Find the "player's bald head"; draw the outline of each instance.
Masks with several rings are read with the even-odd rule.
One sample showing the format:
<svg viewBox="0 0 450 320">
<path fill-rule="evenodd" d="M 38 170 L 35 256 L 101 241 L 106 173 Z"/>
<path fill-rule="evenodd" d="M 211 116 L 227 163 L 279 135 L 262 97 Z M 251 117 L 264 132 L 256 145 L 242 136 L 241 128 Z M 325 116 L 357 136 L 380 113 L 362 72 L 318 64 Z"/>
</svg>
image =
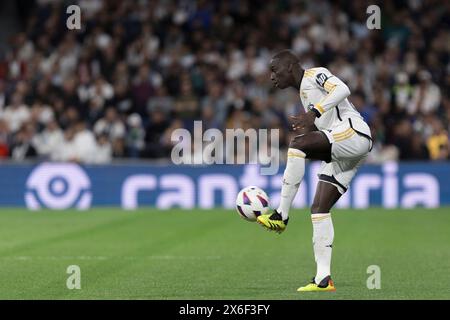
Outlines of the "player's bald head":
<svg viewBox="0 0 450 320">
<path fill-rule="evenodd" d="M 292 51 L 288 50 L 282 50 L 274 55 L 272 58 L 272 62 L 275 62 L 283 64 L 293 64 L 298 63 L 301 61 L 299 59 Z"/>
</svg>

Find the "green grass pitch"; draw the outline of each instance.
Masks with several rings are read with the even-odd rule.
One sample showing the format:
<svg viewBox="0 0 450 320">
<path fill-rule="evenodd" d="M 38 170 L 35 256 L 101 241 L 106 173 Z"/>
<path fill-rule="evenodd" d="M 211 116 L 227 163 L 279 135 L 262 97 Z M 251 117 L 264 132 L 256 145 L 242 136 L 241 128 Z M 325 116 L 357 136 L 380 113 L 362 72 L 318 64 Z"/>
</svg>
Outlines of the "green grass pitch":
<svg viewBox="0 0 450 320">
<path fill-rule="evenodd" d="M 439 209 L 391 210 L 380 209 L 360 210 L 335 210 L 333 214 L 335 233 L 332 270 L 337 289 L 336 293 L 296 293 L 297 287 L 304 284 L 314 275 L 315 269 L 311 242 L 312 234 L 311 222 L 307 210 L 293 210 L 288 230 L 281 235 L 264 231 L 261 226 L 242 220 L 236 212 L 228 210 L 159 211 L 154 209 L 143 209 L 136 211 L 124 211 L 116 209 L 98 209 L 86 211 L 47 211 L 31 212 L 19 209 L 1 209 L 0 214 L 0 299 L 278 299 L 450 299 L 450 216 L 448 208 Z M 81 290 L 69 290 L 66 286 L 68 265 L 78 265 L 81 270 Z M 367 267 L 375 264 L 381 268 L 381 289 L 367 290 Z"/>
</svg>

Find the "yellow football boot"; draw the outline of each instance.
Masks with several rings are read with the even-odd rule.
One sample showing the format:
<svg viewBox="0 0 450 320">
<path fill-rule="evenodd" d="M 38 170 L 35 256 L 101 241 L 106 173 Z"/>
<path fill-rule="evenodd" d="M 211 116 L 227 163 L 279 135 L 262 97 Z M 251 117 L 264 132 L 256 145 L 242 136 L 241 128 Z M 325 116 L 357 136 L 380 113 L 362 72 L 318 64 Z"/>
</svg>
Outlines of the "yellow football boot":
<svg viewBox="0 0 450 320">
<path fill-rule="evenodd" d="M 332 292 L 336 291 L 336 289 L 332 280 L 330 276 L 326 276 L 319 284 L 316 284 L 314 278 L 312 280 L 308 285 L 301 287 L 296 290 L 299 292 Z"/>
<path fill-rule="evenodd" d="M 282 218 L 281 214 L 279 214 L 276 210 L 271 214 L 267 214 L 261 215 L 257 217 L 257 222 L 267 229 L 273 231 L 275 231 L 280 234 L 281 233 L 286 229 L 288 222 L 289 218 L 283 221 Z"/>
</svg>

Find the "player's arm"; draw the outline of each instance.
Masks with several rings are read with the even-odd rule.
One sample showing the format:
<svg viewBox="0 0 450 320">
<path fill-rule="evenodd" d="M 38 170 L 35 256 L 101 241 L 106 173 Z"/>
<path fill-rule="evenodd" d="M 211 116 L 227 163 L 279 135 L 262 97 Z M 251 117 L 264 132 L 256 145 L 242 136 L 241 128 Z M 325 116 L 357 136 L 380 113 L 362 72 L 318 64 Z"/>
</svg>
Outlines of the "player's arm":
<svg viewBox="0 0 450 320">
<path fill-rule="evenodd" d="M 345 83 L 335 76 L 331 74 L 328 70 L 324 69 L 324 71 L 318 71 L 314 77 L 314 84 L 324 90 L 327 94 L 324 98 L 319 101 L 312 109 L 316 114 L 317 117 L 319 117 L 324 113 L 334 108 L 335 107 L 350 95 L 350 91 L 348 87 Z"/>
<path fill-rule="evenodd" d="M 338 78 L 330 73 L 327 69 L 323 68 L 318 69 L 310 80 L 328 94 L 322 99 L 308 112 L 292 118 L 293 123 L 292 127 L 294 131 L 307 132 L 312 131 L 312 127 L 316 118 L 320 117 L 324 113 L 335 107 L 350 95 L 350 91 L 347 85 Z"/>
</svg>

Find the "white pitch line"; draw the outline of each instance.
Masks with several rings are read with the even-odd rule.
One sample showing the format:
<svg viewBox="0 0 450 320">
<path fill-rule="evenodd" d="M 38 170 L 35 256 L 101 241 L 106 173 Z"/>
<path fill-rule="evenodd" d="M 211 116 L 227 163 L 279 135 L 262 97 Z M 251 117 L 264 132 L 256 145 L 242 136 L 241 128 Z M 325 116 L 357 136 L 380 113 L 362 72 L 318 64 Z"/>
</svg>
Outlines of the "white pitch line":
<svg viewBox="0 0 450 320">
<path fill-rule="evenodd" d="M 162 255 L 160 256 L 18 256 L 4 257 L 0 257 L 0 260 L 24 261 L 37 260 L 118 260 L 116 259 L 123 260 L 218 260 L 222 258 L 219 256 L 188 256 L 166 255 Z"/>
</svg>

